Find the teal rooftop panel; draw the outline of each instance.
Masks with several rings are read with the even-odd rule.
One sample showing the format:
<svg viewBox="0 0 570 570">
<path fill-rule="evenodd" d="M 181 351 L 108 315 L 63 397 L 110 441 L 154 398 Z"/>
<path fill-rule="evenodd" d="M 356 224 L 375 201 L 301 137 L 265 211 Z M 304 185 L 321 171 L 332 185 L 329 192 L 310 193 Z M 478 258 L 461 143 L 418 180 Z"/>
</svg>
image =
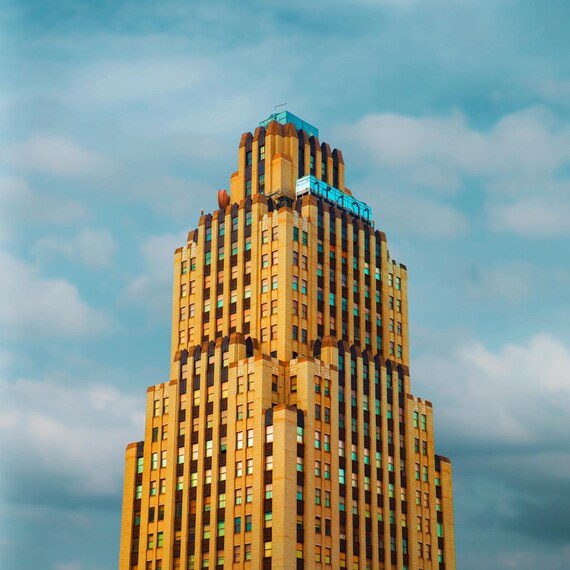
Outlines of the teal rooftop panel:
<svg viewBox="0 0 570 570">
<path fill-rule="evenodd" d="M 296 180 L 296 196 L 299 197 L 309 193 L 321 197 L 373 226 L 372 215 L 371 208 L 364 202 L 360 201 L 336 188 L 335 188 L 311 175 L 307 175 Z"/>
<path fill-rule="evenodd" d="M 284 125 L 287 123 L 292 123 L 298 129 L 302 129 L 310 135 L 312 135 L 318 138 L 319 132 L 317 128 L 301 119 L 288 111 L 283 111 L 271 114 L 267 119 L 259 123 L 259 126 L 267 127 L 268 123 L 274 120 Z"/>
</svg>

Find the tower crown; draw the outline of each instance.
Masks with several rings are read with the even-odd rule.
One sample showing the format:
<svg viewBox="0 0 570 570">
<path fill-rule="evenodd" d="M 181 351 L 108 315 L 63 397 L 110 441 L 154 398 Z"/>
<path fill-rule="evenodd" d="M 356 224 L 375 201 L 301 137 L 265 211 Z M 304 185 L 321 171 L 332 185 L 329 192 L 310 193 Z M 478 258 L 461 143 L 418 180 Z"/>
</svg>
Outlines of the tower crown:
<svg viewBox="0 0 570 570">
<path fill-rule="evenodd" d="M 310 136 L 319 137 L 319 130 L 312 125 L 293 114 L 287 111 L 282 111 L 278 113 L 273 113 L 266 119 L 258 124 L 261 127 L 266 127 L 272 120 L 284 125 L 291 123 L 299 130 L 303 130 Z"/>
</svg>

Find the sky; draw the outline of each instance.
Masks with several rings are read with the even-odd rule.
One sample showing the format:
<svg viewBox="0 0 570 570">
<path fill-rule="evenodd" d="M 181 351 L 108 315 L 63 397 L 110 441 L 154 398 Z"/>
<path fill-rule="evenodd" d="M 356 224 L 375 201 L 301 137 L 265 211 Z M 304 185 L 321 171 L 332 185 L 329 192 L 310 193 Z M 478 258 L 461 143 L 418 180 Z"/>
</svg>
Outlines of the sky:
<svg viewBox="0 0 570 570">
<path fill-rule="evenodd" d="M 172 255 L 198 221 L 200 210 L 214 211 L 218 188 L 228 188 L 242 132 L 251 131 L 280 104 L 320 129 L 320 139 L 344 151 L 347 187 L 372 206 L 377 227 L 387 233 L 391 255 L 409 269 L 412 392 L 433 402 L 437 451 L 453 459 L 457 557 L 459 570 L 561 570 L 570 568 L 570 67 L 569 3 L 565 0 L 337 0 L 305 2 L 49 1 L 3 0 L 0 9 L 0 448 L 0 566 L 29 570 L 101 570 L 117 567 L 124 451 L 126 444 L 143 438 L 146 386 L 168 381 Z"/>
</svg>

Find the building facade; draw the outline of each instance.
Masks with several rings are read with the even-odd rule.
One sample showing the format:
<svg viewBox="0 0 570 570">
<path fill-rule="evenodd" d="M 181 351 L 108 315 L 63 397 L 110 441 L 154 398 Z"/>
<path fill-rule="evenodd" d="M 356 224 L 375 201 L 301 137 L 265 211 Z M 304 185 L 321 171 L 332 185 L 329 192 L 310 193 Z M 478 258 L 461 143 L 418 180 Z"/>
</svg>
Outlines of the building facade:
<svg viewBox="0 0 570 570">
<path fill-rule="evenodd" d="M 375 229 L 370 209 L 345 187 L 342 152 L 318 141 L 318 129 L 287 112 L 272 115 L 255 130 L 242 136 L 238 154 L 238 170 L 230 178 L 230 192 L 218 192 L 219 210 L 201 217 L 197 228 L 189 232 L 187 243 L 175 252 L 170 381 L 148 388 L 144 441 L 127 446 L 119 570 L 185 570 L 211 568 L 455 570 L 451 461 L 434 453 L 432 404 L 410 393 L 406 267 L 390 258 L 384 232 Z"/>
</svg>

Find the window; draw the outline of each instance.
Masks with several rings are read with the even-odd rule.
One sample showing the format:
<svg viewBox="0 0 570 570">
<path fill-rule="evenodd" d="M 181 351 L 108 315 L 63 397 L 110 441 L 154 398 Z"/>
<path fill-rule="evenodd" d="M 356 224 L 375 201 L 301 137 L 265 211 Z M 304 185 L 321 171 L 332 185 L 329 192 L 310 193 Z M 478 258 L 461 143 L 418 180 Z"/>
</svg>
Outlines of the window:
<svg viewBox="0 0 570 570">
<path fill-rule="evenodd" d="M 235 517 L 234 522 L 234 533 L 239 534 L 237 533 L 241 533 L 241 517 Z"/>
<path fill-rule="evenodd" d="M 157 481 L 151 481 L 150 484 L 150 496 L 155 496 L 157 493 Z"/>
<path fill-rule="evenodd" d="M 247 432 L 247 447 L 253 447 L 254 437 L 254 430 L 252 429 L 248 429 Z"/>
<path fill-rule="evenodd" d="M 244 557 L 246 561 L 247 561 L 251 560 L 252 552 L 252 547 L 251 543 L 247 543 L 249 544 L 245 544 L 245 555 Z"/>
<path fill-rule="evenodd" d="M 253 460 L 254 459 L 250 458 L 246 460 L 246 474 L 253 474 Z"/>
<path fill-rule="evenodd" d="M 157 548 L 162 548 L 163 546 L 163 532 L 158 532 L 157 535 Z"/>
<path fill-rule="evenodd" d="M 246 487 L 246 503 L 251 503 L 253 499 L 253 487 Z"/>
<path fill-rule="evenodd" d="M 147 537 L 147 549 L 150 550 L 154 548 L 154 534 L 148 534 Z"/>
</svg>

